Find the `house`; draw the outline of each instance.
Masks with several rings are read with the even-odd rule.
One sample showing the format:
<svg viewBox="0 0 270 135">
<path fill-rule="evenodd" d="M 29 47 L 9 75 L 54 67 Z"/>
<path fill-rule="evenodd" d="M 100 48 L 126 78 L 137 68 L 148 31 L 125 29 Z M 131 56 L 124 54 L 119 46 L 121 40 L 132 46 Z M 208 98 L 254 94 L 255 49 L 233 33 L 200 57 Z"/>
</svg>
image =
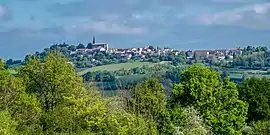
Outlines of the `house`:
<svg viewBox="0 0 270 135">
<path fill-rule="evenodd" d="M 230 49 L 229 51 L 229 55 L 242 55 L 242 50 L 239 48 L 235 48 L 237 49 Z"/>
<path fill-rule="evenodd" d="M 106 52 L 106 49 L 104 48 L 100 48 L 99 51 L 102 52 Z"/>
<path fill-rule="evenodd" d="M 131 51 L 136 52 L 138 50 L 136 48 L 132 48 Z"/>
<path fill-rule="evenodd" d="M 229 54 L 229 50 L 225 49 L 217 49 L 219 50 L 214 50 L 214 53 L 219 56 L 224 56 Z"/>
<path fill-rule="evenodd" d="M 77 54 L 77 52 L 75 51 L 70 51 L 70 55 Z"/>
<path fill-rule="evenodd" d="M 135 53 L 133 51 L 127 50 L 125 53 L 129 55 L 133 55 Z"/>
<path fill-rule="evenodd" d="M 81 54 L 87 54 L 87 53 L 95 51 L 97 49 L 87 49 L 83 48 L 85 49 L 76 49 L 76 53 L 77 52 Z"/>
<path fill-rule="evenodd" d="M 208 58 L 209 54 L 213 52 L 212 50 L 195 50 L 194 53 L 194 57 L 199 57 Z"/>
</svg>

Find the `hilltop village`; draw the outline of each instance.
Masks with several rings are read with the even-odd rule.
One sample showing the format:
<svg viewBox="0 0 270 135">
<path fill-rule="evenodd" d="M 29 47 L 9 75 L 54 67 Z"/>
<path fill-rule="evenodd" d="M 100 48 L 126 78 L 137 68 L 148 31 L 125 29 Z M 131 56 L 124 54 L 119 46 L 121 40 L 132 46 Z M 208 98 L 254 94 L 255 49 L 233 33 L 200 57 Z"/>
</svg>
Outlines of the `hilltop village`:
<svg viewBox="0 0 270 135">
<path fill-rule="evenodd" d="M 149 45 L 144 47 L 122 48 L 110 48 L 108 43 L 97 43 L 95 37 L 93 37 L 93 41 L 85 45 L 81 43 L 77 45 L 71 45 L 66 43 L 53 45 L 48 48 L 45 48 L 43 52 L 36 52 L 35 54 L 26 56 L 24 61 L 14 61 L 11 59 L 6 61 L 7 65 L 14 65 L 26 62 L 29 56 L 38 56 L 43 59 L 49 52 L 53 50 L 57 50 L 64 54 L 70 61 L 77 69 L 84 68 L 89 68 L 97 66 L 112 64 L 123 63 L 135 61 L 146 62 L 151 62 L 155 63 L 163 61 L 170 61 L 175 66 L 179 65 L 198 63 L 203 63 L 209 65 L 221 66 L 226 67 L 234 67 L 257 68 L 270 67 L 270 60 L 268 57 L 269 51 L 267 47 L 261 46 L 253 47 L 255 46 L 249 46 L 242 48 L 221 49 L 205 50 L 179 50 L 167 47 L 162 47 L 164 48 Z"/>
<path fill-rule="evenodd" d="M 226 59 L 227 62 L 231 62 L 229 61 L 233 59 L 233 56 L 238 55 L 242 55 L 242 49 L 240 48 L 226 49 L 204 50 L 178 50 L 170 48 L 162 48 L 151 46 L 141 47 L 135 48 L 109 48 L 109 45 L 106 43 L 96 43 L 95 37 L 93 37 L 93 42 L 88 44 L 86 47 L 84 45 L 80 44 L 75 48 L 77 49 L 69 50 L 69 55 L 73 57 L 75 56 L 78 57 L 78 56 L 82 58 L 86 57 L 90 58 L 92 62 L 96 62 L 101 60 L 99 59 L 95 59 L 94 55 L 100 52 L 112 55 L 114 55 L 115 58 L 120 59 L 125 59 L 129 60 L 132 59 L 144 61 L 149 60 L 151 56 L 170 56 L 185 55 L 187 62 L 191 62 L 193 60 L 198 59 L 202 59 L 208 61 L 212 60 L 216 60 L 221 61 Z"/>
</svg>

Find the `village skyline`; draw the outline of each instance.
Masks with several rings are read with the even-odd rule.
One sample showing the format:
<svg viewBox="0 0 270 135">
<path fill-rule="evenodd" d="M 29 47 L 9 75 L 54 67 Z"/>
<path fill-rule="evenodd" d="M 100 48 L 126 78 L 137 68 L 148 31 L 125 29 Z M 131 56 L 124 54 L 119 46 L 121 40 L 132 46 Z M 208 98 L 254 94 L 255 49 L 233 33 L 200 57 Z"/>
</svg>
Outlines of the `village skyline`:
<svg viewBox="0 0 270 135">
<path fill-rule="evenodd" d="M 111 45 L 111 44 L 100 40 L 96 40 L 96 36 L 93 36 L 92 38 L 92 42 L 84 42 L 86 43 L 80 42 L 76 44 L 70 44 L 66 42 L 60 43 L 53 43 L 51 46 L 52 46 L 53 45 L 65 44 L 75 46 L 83 45 L 85 48 L 76 49 L 76 52 L 82 52 L 88 53 L 87 52 L 95 50 L 97 47 L 101 47 L 101 50 L 104 51 L 112 53 L 121 50 L 125 52 L 131 50 L 135 48 L 137 49 L 141 49 L 141 50 L 149 48 L 150 46 L 156 48 L 154 49 L 159 48 L 159 50 L 168 51 L 168 50 L 173 51 L 171 50 L 186 52 L 194 52 L 192 53 L 198 52 L 207 54 L 217 52 L 231 52 L 236 50 L 240 50 L 240 51 L 245 47 L 250 46 L 257 47 L 262 46 L 266 46 L 267 48 L 267 45 L 260 44 L 256 45 L 240 45 L 233 47 L 219 47 L 207 48 L 203 48 L 197 47 L 199 48 L 194 48 L 178 49 L 182 47 L 173 47 L 168 45 L 160 46 L 152 44 L 138 44 L 137 46 L 123 47 L 118 47 L 115 45 Z M 8 59 L 12 59 L 23 60 L 25 55 L 30 55 L 43 50 L 49 47 L 48 45 L 47 47 L 38 49 L 38 50 L 31 52 L 26 53 L 23 57 L 17 58 L 7 56 L 3 56 L 1 57 L 5 60 Z M 96 46 L 96 48 L 92 49 L 86 47 L 90 44 L 91 44 L 94 46 Z M 71 54 L 74 53 L 76 53 L 75 52 L 71 52 Z"/>
</svg>

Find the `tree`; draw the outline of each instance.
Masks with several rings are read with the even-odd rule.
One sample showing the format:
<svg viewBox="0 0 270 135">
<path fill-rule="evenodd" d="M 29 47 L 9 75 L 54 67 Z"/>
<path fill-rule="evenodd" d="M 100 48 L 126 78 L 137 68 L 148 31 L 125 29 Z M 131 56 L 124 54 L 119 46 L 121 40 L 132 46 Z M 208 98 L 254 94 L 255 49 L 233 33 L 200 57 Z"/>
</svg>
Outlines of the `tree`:
<svg viewBox="0 0 270 135">
<path fill-rule="evenodd" d="M 28 61 L 32 56 L 30 55 L 26 55 L 24 61 L 24 63 L 27 63 Z"/>
<path fill-rule="evenodd" d="M 8 59 L 6 62 L 6 65 L 12 65 L 13 64 L 13 60 L 12 59 Z"/>
<path fill-rule="evenodd" d="M 0 70 L 3 70 L 5 65 L 4 64 L 1 58 L 0 59 Z"/>
<path fill-rule="evenodd" d="M 245 80 L 239 85 L 238 84 L 238 88 L 240 95 L 240 99 L 247 102 L 249 104 L 248 113 L 248 122 L 262 120 L 269 120 L 270 118 L 270 106 L 269 102 L 270 96 L 270 79 L 264 78 L 256 78 L 252 77 L 254 78 L 249 78 Z"/>
<path fill-rule="evenodd" d="M 174 59 L 173 60 L 172 62 L 174 66 L 182 65 L 186 64 L 186 60 L 185 57 L 178 56 Z"/>
<path fill-rule="evenodd" d="M 204 123 L 202 116 L 200 116 L 199 112 L 193 107 L 188 107 L 184 108 L 183 112 L 186 116 L 186 118 L 185 118 L 187 122 L 184 127 L 183 130 L 182 130 L 185 135 L 206 135 L 211 134 L 210 127 L 206 126 Z"/>
<path fill-rule="evenodd" d="M 195 65 L 191 65 L 189 69 L 181 74 L 181 83 L 174 86 L 172 93 L 172 104 L 178 104 L 185 107 L 193 105 L 202 115 L 207 125 L 211 127 L 214 134 L 239 134 L 240 130 L 244 127 L 245 123 L 245 118 L 247 111 L 247 104 L 238 99 L 238 92 L 234 83 L 230 82 L 228 77 L 223 83 L 219 74 L 215 71 L 209 68 L 203 66 Z"/>
<path fill-rule="evenodd" d="M 92 43 L 88 43 L 87 48 L 88 49 L 92 49 L 93 48 L 93 44 Z"/>
<path fill-rule="evenodd" d="M 131 94 L 131 96 L 128 100 L 128 107 L 129 111 L 133 112 L 138 116 L 142 116 L 151 122 L 155 122 L 156 126 L 160 133 L 167 134 L 172 132 L 172 128 L 170 124 L 169 112 L 167 111 L 166 104 L 166 97 L 163 86 L 156 80 L 149 80 L 144 83 L 137 85 L 134 89 Z"/>
<path fill-rule="evenodd" d="M 75 51 L 76 51 L 76 46 L 74 45 L 70 45 L 68 48 L 68 50 Z"/>
<path fill-rule="evenodd" d="M 261 121 L 253 122 L 252 125 L 252 131 L 254 135 L 268 135 L 270 132 L 270 121 L 268 120 L 266 121 Z"/>
<path fill-rule="evenodd" d="M 59 50 L 59 45 L 57 44 L 55 44 L 51 46 L 50 49 L 51 50 Z"/>
<path fill-rule="evenodd" d="M 85 49 L 85 46 L 84 45 L 80 43 L 76 48 L 77 49 Z"/>
<path fill-rule="evenodd" d="M 47 53 L 51 52 L 50 51 L 50 48 L 44 48 L 44 52 Z"/>
<path fill-rule="evenodd" d="M 228 77 L 229 77 L 229 75 L 228 71 L 223 71 L 221 75 L 221 78 L 224 79 Z"/>
<path fill-rule="evenodd" d="M 87 92 L 82 83 L 81 77 L 77 76 L 75 71 L 71 65 L 67 63 L 67 59 L 59 52 L 52 52 L 54 53 L 49 53 L 44 62 L 37 58 L 29 59 L 29 61 L 19 72 L 19 76 L 24 79 L 26 87 L 26 91 L 30 94 L 36 95 L 41 105 L 43 112 L 44 112 L 41 119 L 43 130 L 47 132 L 52 131 L 53 127 L 58 127 L 58 128 L 59 132 L 76 131 L 78 125 L 80 124 L 68 123 L 73 120 L 80 118 L 79 111 L 85 109 L 87 102 Z M 69 121 L 65 121 L 62 119 L 67 117 L 71 119 Z M 59 117 L 60 113 L 64 117 Z M 58 126 L 68 126 L 67 128 Z M 80 109 L 75 109 L 79 107 Z"/>
<path fill-rule="evenodd" d="M 154 48 L 151 44 L 148 48 L 149 49 L 154 50 Z"/>
<path fill-rule="evenodd" d="M 23 79 L 19 77 L 15 77 L 11 74 L 9 70 L 2 69 L 0 72 L 0 111 L 8 111 L 13 120 L 17 122 L 19 124 L 16 128 L 17 131 L 23 131 L 27 130 L 32 127 L 34 127 L 38 129 L 38 124 L 40 116 L 41 110 L 38 102 L 35 95 L 30 95 L 26 93 Z"/>
<path fill-rule="evenodd" d="M 36 58 L 30 60 L 22 69 L 19 73 L 24 79 L 27 82 L 26 87 L 27 92 L 37 94 L 45 111 L 52 111 L 58 105 L 64 104 L 69 100 L 65 97 L 70 97 L 77 93 L 83 94 L 84 88 L 81 82 L 81 78 L 77 76 L 75 71 L 71 65 L 67 63 L 67 59 L 63 55 L 58 52 L 53 52 L 48 55 L 43 64 L 40 59 Z"/>
<path fill-rule="evenodd" d="M 26 89 L 29 94 L 36 94 L 42 108 L 42 114 L 40 120 L 40 124 L 43 129 L 43 133 L 47 134 L 64 133 L 78 133 L 82 131 L 89 131 L 89 133 L 104 134 L 132 134 L 137 133 L 144 134 L 146 132 L 155 134 L 155 129 L 151 130 L 148 128 L 149 124 L 144 118 L 135 116 L 136 115 L 120 109 L 112 110 L 108 108 L 106 102 L 101 97 L 99 93 L 92 86 L 87 90 L 82 82 L 82 78 L 79 77 L 71 65 L 67 63 L 67 59 L 58 52 L 53 52 L 48 55 L 43 63 L 40 59 L 36 58 L 30 59 L 28 63 L 19 71 L 19 76 L 23 78 L 26 83 Z"/>
</svg>

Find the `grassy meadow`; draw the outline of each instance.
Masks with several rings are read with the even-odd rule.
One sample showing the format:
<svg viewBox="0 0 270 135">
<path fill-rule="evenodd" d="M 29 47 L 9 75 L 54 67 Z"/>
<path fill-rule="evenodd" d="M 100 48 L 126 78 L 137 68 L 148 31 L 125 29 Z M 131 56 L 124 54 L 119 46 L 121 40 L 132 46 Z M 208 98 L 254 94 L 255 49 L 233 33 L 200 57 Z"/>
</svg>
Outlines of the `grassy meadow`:
<svg viewBox="0 0 270 135">
<path fill-rule="evenodd" d="M 163 64 L 168 62 L 151 63 L 153 62 L 128 62 L 130 63 L 125 63 L 113 64 L 98 66 L 90 68 L 87 68 L 78 72 L 79 75 L 82 75 L 88 73 L 86 72 L 101 71 L 116 71 L 122 69 L 127 70 L 138 67 L 149 66 L 153 66 L 157 64 Z"/>
<path fill-rule="evenodd" d="M 231 78 L 236 78 L 238 79 L 243 77 L 243 75 L 246 75 L 246 77 L 254 77 L 259 78 L 263 77 L 270 78 L 270 73 L 266 72 L 268 71 L 263 70 L 259 70 L 245 69 L 231 68 L 222 69 L 225 71 L 227 71 L 227 72 Z"/>
</svg>

